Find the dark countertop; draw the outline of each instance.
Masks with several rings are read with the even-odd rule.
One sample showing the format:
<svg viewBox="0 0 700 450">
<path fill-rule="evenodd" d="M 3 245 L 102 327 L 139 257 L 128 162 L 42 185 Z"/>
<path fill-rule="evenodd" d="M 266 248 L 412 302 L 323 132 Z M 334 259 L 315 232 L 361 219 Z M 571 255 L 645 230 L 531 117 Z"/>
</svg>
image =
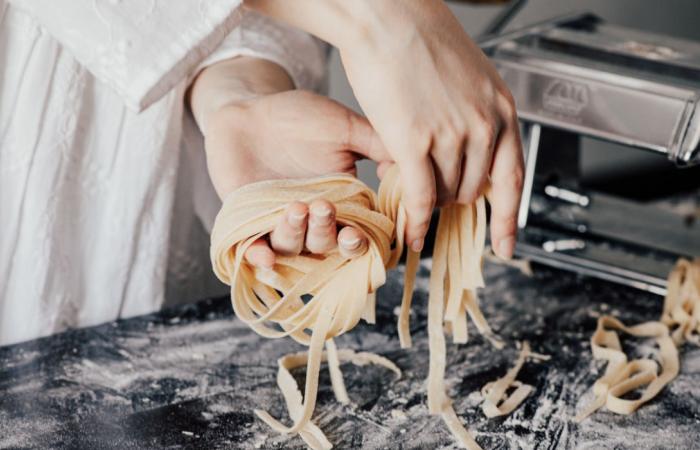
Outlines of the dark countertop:
<svg viewBox="0 0 700 450">
<path fill-rule="evenodd" d="M 277 357 L 302 348 L 290 340 L 271 340 L 259 337 L 234 317 L 227 299 L 214 299 L 160 313 L 76 331 L 0 349 L 0 448 L 305 448 L 302 440 L 277 435 L 253 415 L 253 407 L 264 407 L 288 424 L 285 407 L 275 382 Z M 632 416 L 620 416 L 601 410 L 579 426 L 572 419 L 602 366 L 591 359 L 589 340 L 599 314 L 612 313 L 629 323 L 658 318 L 663 299 L 638 291 L 542 268 L 531 279 L 513 269 L 489 264 L 486 268 L 487 287 L 481 295 L 485 315 L 496 332 L 509 341 L 509 347 L 499 353 L 483 341 L 470 322 L 470 343 L 459 346 L 448 344 L 447 381 L 456 411 L 484 448 L 604 448 L 615 449 L 700 448 L 700 348 L 687 345 L 681 350 L 681 373 L 659 396 Z M 339 346 L 376 352 L 392 359 L 405 373 L 397 383 L 387 370 L 376 367 L 343 366 L 352 406 L 335 403 L 327 373 L 323 371 L 315 419 L 337 448 L 455 448 L 452 438 L 440 419 L 427 414 L 424 385 L 428 357 L 426 323 L 427 260 L 420 272 L 411 323 L 415 346 L 407 351 L 399 349 L 394 310 L 400 300 L 402 274 L 395 271 L 378 296 L 378 326 L 361 325 L 337 340 Z M 486 419 L 479 407 L 479 390 L 483 384 L 503 375 L 516 359 L 514 340 L 528 339 L 535 351 L 552 355 L 551 362 L 526 364 L 518 378 L 537 387 L 534 393 L 510 417 Z M 643 343 L 630 348 L 647 355 L 653 346 Z"/>
</svg>

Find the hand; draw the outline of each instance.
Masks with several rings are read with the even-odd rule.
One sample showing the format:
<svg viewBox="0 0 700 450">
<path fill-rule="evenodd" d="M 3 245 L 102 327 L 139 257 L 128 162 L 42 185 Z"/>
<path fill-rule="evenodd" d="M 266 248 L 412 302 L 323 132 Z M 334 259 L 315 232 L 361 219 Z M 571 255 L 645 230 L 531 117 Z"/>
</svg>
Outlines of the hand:
<svg viewBox="0 0 700 450">
<path fill-rule="evenodd" d="M 303 178 L 334 173 L 356 174 L 355 164 L 358 159 L 367 158 L 382 160 L 389 157 L 366 119 L 338 103 L 319 95 L 302 91 L 288 91 L 226 105 L 208 116 L 205 140 L 210 175 L 217 191 L 222 198 L 237 187 L 258 181 L 285 178 Z M 260 239 L 251 246 L 245 256 L 253 264 L 268 268 L 274 264 L 275 254 L 296 255 L 303 251 L 320 254 L 328 252 L 338 245 L 340 252 L 349 257 L 365 252 L 368 239 L 357 229 L 347 226 L 337 231 L 334 206 L 327 201 L 319 200 L 309 204 L 296 202 L 289 205 L 276 228 L 267 239 Z"/>
<path fill-rule="evenodd" d="M 522 187 L 523 167 L 518 125 L 512 97 L 494 68 L 441 0 L 358 0 L 351 2 L 339 0 L 246 0 L 247 5 L 317 35 L 338 47 L 351 85 L 362 108 L 400 169 L 405 204 L 408 216 L 406 239 L 414 250 L 421 249 L 434 204 L 442 205 L 454 202 L 469 204 L 479 195 L 486 193 L 490 182 L 491 238 L 494 250 L 500 257 L 509 258 L 512 254 L 515 240 L 517 211 Z M 387 167 L 380 164 L 380 173 Z"/>
<path fill-rule="evenodd" d="M 443 205 L 455 202 L 470 204 L 491 185 L 491 239 L 498 256 L 511 258 L 515 241 L 516 219 L 522 185 L 523 167 L 517 118 L 512 97 L 496 71 L 475 43 L 471 41 L 450 11 L 441 1 L 399 2 L 378 1 L 386 8 L 382 13 L 393 26 L 384 24 L 375 37 L 358 48 L 341 49 L 341 56 L 350 81 L 360 104 L 400 169 L 408 219 L 407 240 L 415 250 L 420 248 L 428 226 L 434 204 Z"/>
</svg>

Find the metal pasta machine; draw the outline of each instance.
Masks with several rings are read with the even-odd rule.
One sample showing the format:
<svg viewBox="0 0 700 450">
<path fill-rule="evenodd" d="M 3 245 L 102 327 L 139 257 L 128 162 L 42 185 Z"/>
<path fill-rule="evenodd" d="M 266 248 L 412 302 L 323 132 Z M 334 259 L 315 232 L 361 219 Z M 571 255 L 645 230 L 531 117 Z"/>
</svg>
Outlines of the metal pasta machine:
<svg viewBox="0 0 700 450">
<path fill-rule="evenodd" d="M 519 230 L 516 254 L 532 261 L 624 284 L 662 295 L 666 292 L 666 278 L 678 257 L 700 257 L 700 172 L 689 166 L 700 164 L 700 43 L 660 35 L 609 24 L 590 14 L 577 14 L 559 18 L 505 34 L 483 38 L 479 42 L 513 93 L 521 122 L 526 161 L 523 198 L 518 219 Z"/>
</svg>

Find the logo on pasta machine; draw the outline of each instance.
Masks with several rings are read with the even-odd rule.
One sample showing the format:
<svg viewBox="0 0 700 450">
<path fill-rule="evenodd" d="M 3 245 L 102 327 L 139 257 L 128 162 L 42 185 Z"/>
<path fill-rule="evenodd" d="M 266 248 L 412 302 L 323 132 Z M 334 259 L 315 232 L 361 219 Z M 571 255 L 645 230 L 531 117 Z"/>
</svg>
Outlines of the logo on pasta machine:
<svg viewBox="0 0 700 450">
<path fill-rule="evenodd" d="M 557 79 L 552 82 L 545 90 L 543 96 L 543 106 L 545 110 L 552 112 L 569 116 L 578 116 L 583 109 L 588 105 L 589 97 L 588 88 L 586 85 L 565 80 Z"/>
</svg>

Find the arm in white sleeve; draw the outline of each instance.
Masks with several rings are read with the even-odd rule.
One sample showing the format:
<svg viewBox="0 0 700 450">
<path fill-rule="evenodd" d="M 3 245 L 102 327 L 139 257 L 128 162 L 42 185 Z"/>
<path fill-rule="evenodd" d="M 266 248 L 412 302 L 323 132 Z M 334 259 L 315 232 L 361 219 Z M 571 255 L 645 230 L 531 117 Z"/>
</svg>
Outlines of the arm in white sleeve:
<svg viewBox="0 0 700 450">
<path fill-rule="evenodd" d="M 240 0 L 179 0 L 166 2 L 153 0 L 11 0 L 12 4 L 28 13 L 55 39 L 100 81 L 114 89 L 132 110 L 143 110 L 188 77 L 202 60 L 208 56 L 241 20 Z"/>
<path fill-rule="evenodd" d="M 330 46 L 308 34 L 251 11 L 245 11 L 239 26 L 231 32 L 221 44 L 192 74 L 188 98 L 194 117 L 202 132 L 206 133 L 206 117 L 225 106 L 251 98 L 296 88 L 321 92 L 326 89 L 326 60 Z"/>
<path fill-rule="evenodd" d="M 239 56 L 248 56 L 266 60 L 276 63 L 284 69 L 290 77 L 297 89 L 309 90 L 318 92 L 326 90 L 326 63 L 329 47 L 326 43 L 304 32 L 253 11 L 244 9 L 241 21 L 235 29 L 222 41 L 218 48 L 205 59 L 193 73 L 197 73 L 201 70 L 218 62 Z"/>
</svg>

